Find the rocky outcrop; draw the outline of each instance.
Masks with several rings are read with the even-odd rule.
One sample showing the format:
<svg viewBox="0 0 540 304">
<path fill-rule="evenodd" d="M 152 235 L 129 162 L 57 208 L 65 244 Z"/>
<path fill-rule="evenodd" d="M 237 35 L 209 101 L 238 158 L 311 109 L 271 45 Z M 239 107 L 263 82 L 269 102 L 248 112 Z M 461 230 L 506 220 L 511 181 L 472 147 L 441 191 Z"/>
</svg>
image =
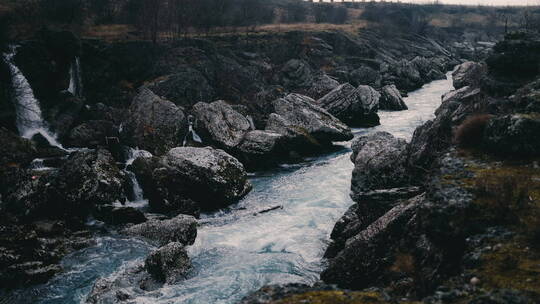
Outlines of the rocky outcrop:
<svg viewBox="0 0 540 304">
<path fill-rule="evenodd" d="M 485 73 L 485 69 L 483 65 L 475 62 L 468 61 L 458 66 L 456 70 L 452 73 L 453 79 L 453 84 L 456 89 L 460 89 L 467 86 L 478 86 L 482 77 Z"/>
<path fill-rule="evenodd" d="M 145 193 L 149 199 L 151 208 L 157 212 L 167 212 L 196 214 L 195 209 L 211 210 L 227 206 L 235 202 L 247 194 L 251 189 L 244 166 L 235 158 L 223 151 L 210 148 L 181 147 L 170 150 L 167 154 L 160 158 L 139 158 L 134 162 L 133 169 L 137 176 Z"/>
<path fill-rule="evenodd" d="M 379 124 L 379 118 L 376 113 L 379 107 L 379 102 L 380 94 L 370 87 L 361 85 L 357 89 L 347 83 L 339 86 L 316 102 L 330 113 L 349 125 L 356 127 L 365 127 L 374 126 Z"/>
<path fill-rule="evenodd" d="M 351 187 L 353 200 L 357 200 L 358 196 L 373 190 L 387 189 L 405 186 L 409 184 L 409 177 L 406 170 L 406 157 L 405 152 L 408 144 L 403 140 L 398 139 L 386 132 L 378 132 L 371 135 L 361 137 L 355 140 L 352 145 L 353 152 L 351 159 L 355 165 L 353 172 L 352 182 Z"/>
<path fill-rule="evenodd" d="M 233 149 L 241 143 L 246 133 L 252 129 L 249 121 L 245 116 L 234 110 L 232 106 L 223 101 L 216 101 L 211 103 L 198 103 L 193 107 L 193 111 L 196 118 L 196 124 L 195 128 L 198 134 L 202 137 L 203 141 L 220 148 L 229 150 Z"/>
<path fill-rule="evenodd" d="M 278 82 L 286 88 L 292 90 L 303 88 L 308 88 L 312 85 L 314 78 L 311 68 L 308 63 L 302 60 L 296 59 L 291 59 L 284 64 L 279 74 L 278 78 Z"/>
<path fill-rule="evenodd" d="M 403 99 L 400 92 L 395 85 L 386 85 L 381 90 L 381 97 L 379 101 L 379 108 L 382 110 L 392 110 L 394 111 L 407 110 L 408 108 Z"/>
<path fill-rule="evenodd" d="M 125 228 L 121 233 L 128 235 L 142 237 L 155 243 L 160 246 L 163 246 L 171 242 L 180 243 L 184 245 L 192 245 L 194 242 L 197 235 L 197 222 L 194 217 L 185 215 L 178 215 L 177 217 L 166 220 L 153 219 L 143 223 Z"/>
<path fill-rule="evenodd" d="M 190 260 L 183 244 L 176 242 L 172 242 L 151 253 L 145 260 L 145 270 L 158 282 L 170 284 L 176 283 L 186 278 L 186 274 L 192 266 Z"/>
<path fill-rule="evenodd" d="M 532 157 L 540 155 L 540 115 L 536 113 L 534 114 L 516 114 L 503 116 L 492 119 L 488 123 L 484 132 L 483 143 L 487 150 L 495 154 L 520 157 Z"/>
<path fill-rule="evenodd" d="M 122 140 L 128 145 L 146 150 L 156 155 L 162 155 L 174 147 L 181 146 L 183 138 L 187 132 L 188 125 L 185 115 L 182 110 L 170 101 L 162 99 L 146 88 L 142 88 L 132 102 L 129 108 L 126 120 L 123 125 L 123 130 L 120 135 Z"/>
<path fill-rule="evenodd" d="M 169 75 L 155 82 L 151 85 L 149 87 L 156 95 L 165 97 L 177 105 L 188 109 L 198 102 L 211 102 L 216 94 L 215 90 L 209 83 L 205 76 L 197 70 L 189 67 L 179 68 L 179 70 L 176 74 Z"/>
<path fill-rule="evenodd" d="M 308 97 L 297 94 L 290 94 L 283 98 L 278 99 L 273 102 L 274 113 L 270 115 L 267 123 L 266 130 L 284 135 L 288 141 L 294 143 L 294 149 L 302 148 L 299 143 L 309 145 L 304 148 L 327 145 L 334 141 L 344 141 L 352 139 L 352 132 L 347 126 L 323 109 L 314 104 L 314 100 Z"/>
<path fill-rule="evenodd" d="M 324 96 L 334 89 L 339 86 L 339 82 L 333 78 L 324 73 L 321 73 L 314 77 L 313 83 L 309 89 L 307 90 L 306 95 L 314 99 L 318 99 Z"/>
</svg>

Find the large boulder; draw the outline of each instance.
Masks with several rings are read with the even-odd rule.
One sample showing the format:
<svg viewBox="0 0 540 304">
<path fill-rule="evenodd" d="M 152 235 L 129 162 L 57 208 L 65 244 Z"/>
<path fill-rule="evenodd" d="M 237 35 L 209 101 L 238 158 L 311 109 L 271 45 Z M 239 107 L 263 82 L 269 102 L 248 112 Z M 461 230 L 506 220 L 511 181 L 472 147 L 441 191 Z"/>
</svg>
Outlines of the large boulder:
<svg viewBox="0 0 540 304">
<path fill-rule="evenodd" d="M 380 87 L 382 78 L 380 72 L 368 66 L 362 66 L 357 69 L 353 70 L 350 74 L 348 78 L 352 85 L 356 86 L 363 85 L 367 85 L 373 87 Z"/>
<path fill-rule="evenodd" d="M 297 94 L 290 94 L 285 97 L 278 99 L 273 102 L 274 112 L 270 117 L 267 123 L 266 130 L 284 135 L 289 138 L 301 138 L 305 139 L 304 143 L 311 143 L 311 146 L 316 145 L 325 145 L 335 141 L 345 141 L 353 138 L 350 128 L 325 110 L 316 105 L 314 100 L 308 97 Z"/>
<path fill-rule="evenodd" d="M 197 222 L 194 217 L 186 215 L 180 215 L 172 219 L 164 220 L 153 219 L 146 222 L 128 227 L 121 231 L 124 234 L 134 236 L 142 237 L 155 243 L 160 247 L 172 242 L 180 243 L 184 245 L 192 245 L 196 239 L 197 233 Z"/>
<path fill-rule="evenodd" d="M 306 95 L 307 95 L 315 99 L 319 99 L 327 94 L 338 86 L 339 86 L 339 82 L 333 78 L 324 73 L 320 73 L 314 78 L 312 86 L 307 90 Z"/>
<path fill-rule="evenodd" d="M 148 89 L 142 88 L 132 102 L 130 106 L 126 121 L 124 122 L 121 134 L 121 139 L 127 144 L 131 146 L 135 146 L 148 151 L 156 155 L 162 155 L 174 147 L 181 146 L 184 137 L 187 132 L 188 125 L 184 114 L 182 110 L 170 101 L 160 98 Z"/>
<path fill-rule="evenodd" d="M 352 192 L 351 197 L 358 202 L 357 196 L 373 190 L 401 187 L 409 183 L 409 179 L 405 165 L 406 163 L 406 153 L 407 144 L 404 140 L 396 138 L 388 132 L 378 132 L 373 134 L 356 139 L 352 145 L 353 152 L 351 159 L 355 165 L 353 172 L 351 187 Z"/>
<path fill-rule="evenodd" d="M 413 271 L 409 269 L 397 269 L 391 266 L 396 262 L 397 257 L 393 247 L 395 247 L 406 233 L 404 227 L 411 222 L 424 197 L 420 196 L 395 207 L 385 214 L 359 233 L 346 241 L 345 247 L 337 256 L 330 260 L 328 267 L 321 274 L 321 278 L 325 283 L 336 284 L 341 287 L 359 290 L 371 286 L 376 286 L 393 276 L 397 276 L 400 271 Z"/>
<path fill-rule="evenodd" d="M 202 137 L 203 141 L 223 149 L 230 150 L 239 145 L 242 141 L 246 133 L 250 131 L 251 127 L 249 120 L 245 116 L 234 110 L 232 106 L 221 100 L 210 103 L 205 103 L 201 102 L 196 104 L 193 108 L 193 112 L 196 118 L 195 130 Z"/>
<path fill-rule="evenodd" d="M 8 166 L 26 167 L 36 156 L 37 152 L 35 145 L 30 140 L 23 138 L 0 126 L 0 171 L 4 169 Z"/>
<path fill-rule="evenodd" d="M 83 215 L 96 205 L 108 204 L 125 199 L 123 191 L 123 176 L 110 152 L 103 149 L 92 151 L 80 151 L 71 155 L 64 164 L 53 177 L 48 192 L 52 204 L 47 208 L 52 208 L 52 206 L 58 206 L 57 214 L 79 214 Z"/>
<path fill-rule="evenodd" d="M 403 99 L 400 92 L 395 85 L 387 85 L 382 88 L 381 93 L 381 97 L 379 101 L 379 108 L 382 110 L 395 110 L 393 111 L 407 110 L 408 108 Z"/>
<path fill-rule="evenodd" d="M 239 159 L 248 169 L 261 169 L 268 168 L 276 164 L 284 154 L 286 145 L 284 138 L 284 135 L 278 133 L 260 130 L 256 130 L 246 133 L 241 143 L 237 148 Z"/>
<path fill-rule="evenodd" d="M 158 212 L 184 212 L 193 210 L 193 205 L 205 210 L 209 210 L 224 207 L 237 201 L 248 193 L 252 188 L 243 165 L 235 158 L 223 151 L 210 148 L 180 147 L 171 150 L 161 158 L 139 158 L 134 163 L 133 168 L 145 193 L 149 199 L 151 208 Z"/>
<path fill-rule="evenodd" d="M 178 242 L 172 242 L 151 253 L 145 260 L 145 269 L 155 280 L 162 283 L 173 284 L 186 278 L 187 273 L 191 267 L 191 263 L 187 253 L 183 244 Z"/>
<path fill-rule="evenodd" d="M 510 156 L 532 157 L 540 155 L 540 115 L 535 113 L 533 114 L 518 114 L 502 116 L 491 119 L 488 123 L 484 132 L 483 143 L 486 149 L 494 153 Z"/>
<path fill-rule="evenodd" d="M 374 126 L 379 124 L 379 118 L 377 114 L 380 94 L 371 87 L 362 85 L 355 89 L 351 84 L 346 83 L 337 87 L 329 93 L 316 102 L 330 113 L 349 125 L 357 127 L 367 127 Z"/>
<path fill-rule="evenodd" d="M 482 64 L 470 61 L 468 61 L 458 66 L 459 67 L 452 73 L 453 79 L 453 84 L 456 89 L 460 89 L 466 86 L 474 86 L 478 85 L 482 77 L 485 73 L 485 69 Z"/>
</svg>

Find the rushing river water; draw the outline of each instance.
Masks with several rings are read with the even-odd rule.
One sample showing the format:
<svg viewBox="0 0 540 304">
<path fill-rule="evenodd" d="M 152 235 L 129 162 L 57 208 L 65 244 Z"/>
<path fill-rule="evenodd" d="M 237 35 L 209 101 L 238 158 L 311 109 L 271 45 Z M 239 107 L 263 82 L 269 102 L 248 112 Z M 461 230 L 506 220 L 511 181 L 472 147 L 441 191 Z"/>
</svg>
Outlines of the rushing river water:
<svg viewBox="0 0 540 304">
<path fill-rule="evenodd" d="M 228 209 L 215 213 L 203 215 L 195 244 L 188 249 L 195 267 L 190 278 L 180 284 L 167 286 L 151 296 L 136 299 L 136 303 L 235 303 L 244 296 L 267 284 L 298 282 L 303 283 L 312 283 L 318 280 L 324 262 L 322 258 L 331 231 L 335 223 L 353 202 L 348 196 L 353 165 L 350 160 L 350 143 L 341 143 L 337 151 L 332 154 L 309 160 L 303 163 L 253 175 L 251 179 L 255 189 L 244 199 Z M 116 236 L 98 237 L 98 244 L 70 255 L 62 261 L 66 272 L 51 280 L 48 284 L 24 291 L 24 296 L 19 295 L 18 299 L 32 303 L 83 303 L 95 280 L 99 277 L 110 275 L 127 265 L 139 262 L 154 248 L 143 242 Z M 384 130 L 409 141 L 416 126 L 434 117 L 433 113 L 440 104 L 442 95 L 453 88 L 449 73 L 448 80 L 435 81 L 412 93 L 405 99 L 410 110 L 397 112 L 381 112 L 381 126 L 367 129 L 354 129 L 357 135 Z M 261 214 L 257 212 L 280 205 L 282 208 Z"/>
</svg>

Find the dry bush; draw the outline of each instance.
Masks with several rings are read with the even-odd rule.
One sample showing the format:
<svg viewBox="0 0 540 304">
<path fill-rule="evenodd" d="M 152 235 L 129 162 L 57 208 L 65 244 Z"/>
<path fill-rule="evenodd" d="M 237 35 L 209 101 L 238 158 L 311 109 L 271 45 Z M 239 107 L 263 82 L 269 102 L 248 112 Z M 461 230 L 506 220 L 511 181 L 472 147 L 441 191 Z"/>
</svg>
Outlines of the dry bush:
<svg viewBox="0 0 540 304">
<path fill-rule="evenodd" d="M 492 115 L 486 114 L 478 114 L 468 118 L 456 129 L 454 137 L 454 142 L 459 146 L 463 148 L 470 148 L 478 146 L 482 141 L 484 131 L 488 123 L 492 117 Z"/>
</svg>

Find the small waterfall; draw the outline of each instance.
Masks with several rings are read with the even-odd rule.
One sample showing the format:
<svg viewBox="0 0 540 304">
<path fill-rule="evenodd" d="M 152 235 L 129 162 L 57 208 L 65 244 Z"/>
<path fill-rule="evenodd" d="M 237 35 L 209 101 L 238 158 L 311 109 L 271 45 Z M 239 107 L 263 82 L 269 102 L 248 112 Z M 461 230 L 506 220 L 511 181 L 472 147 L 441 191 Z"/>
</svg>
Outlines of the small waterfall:
<svg viewBox="0 0 540 304">
<path fill-rule="evenodd" d="M 128 206 L 136 208 L 143 208 L 148 205 L 148 201 L 144 197 L 144 193 L 137 179 L 136 175 L 132 172 L 126 169 L 123 170 L 129 178 L 132 186 L 133 199 L 128 203 Z M 137 158 L 142 157 L 151 157 L 153 156 L 150 152 L 136 148 L 134 149 L 130 148 L 128 154 L 128 158 L 126 162 L 126 167 L 132 164 Z"/>
<path fill-rule="evenodd" d="M 256 130 L 255 124 L 253 120 L 252 116 L 248 115 L 246 117 L 249 122 L 250 126 L 251 131 L 252 130 Z"/>
<path fill-rule="evenodd" d="M 188 122 L 189 126 L 188 127 L 188 131 L 183 141 L 183 146 L 186 146 L 189 141 L 191 140 L 202 144 L 202 140 L 198 134 L 195 131 L 193 127 L 193 123 L 194 117 L 190 115 L 188 118 Z"/>
<path fill-rule="evenodd" d="M 82 97 L 82 81 L 81 72 L 80 61 L 79 57 L 76 57 L 74 61 L 71 65 L 70 72 L 70 82 L 68 90 L 72 95 L 78 97 Z"/>
<path fill-rule="evenodd" d="M 35 97 L 32 88 L 20 70 L 15 64 L 14 57 L 16 54 L 16 47 L 12 45 L 10 53 L 4 54 L 4 58 L 9 67 L 12 77 L 13 96 L 16 113 L 16 123 L 20 136 L 30 139 L 36 134 L 40 134 L 48 141 L 50 145 L 62 148 L 61 144 L 57 140 L 55 134 L 50 131 L 48 126 L 42 116 L 42 112 L 38 101 Z"/>
</svg>

